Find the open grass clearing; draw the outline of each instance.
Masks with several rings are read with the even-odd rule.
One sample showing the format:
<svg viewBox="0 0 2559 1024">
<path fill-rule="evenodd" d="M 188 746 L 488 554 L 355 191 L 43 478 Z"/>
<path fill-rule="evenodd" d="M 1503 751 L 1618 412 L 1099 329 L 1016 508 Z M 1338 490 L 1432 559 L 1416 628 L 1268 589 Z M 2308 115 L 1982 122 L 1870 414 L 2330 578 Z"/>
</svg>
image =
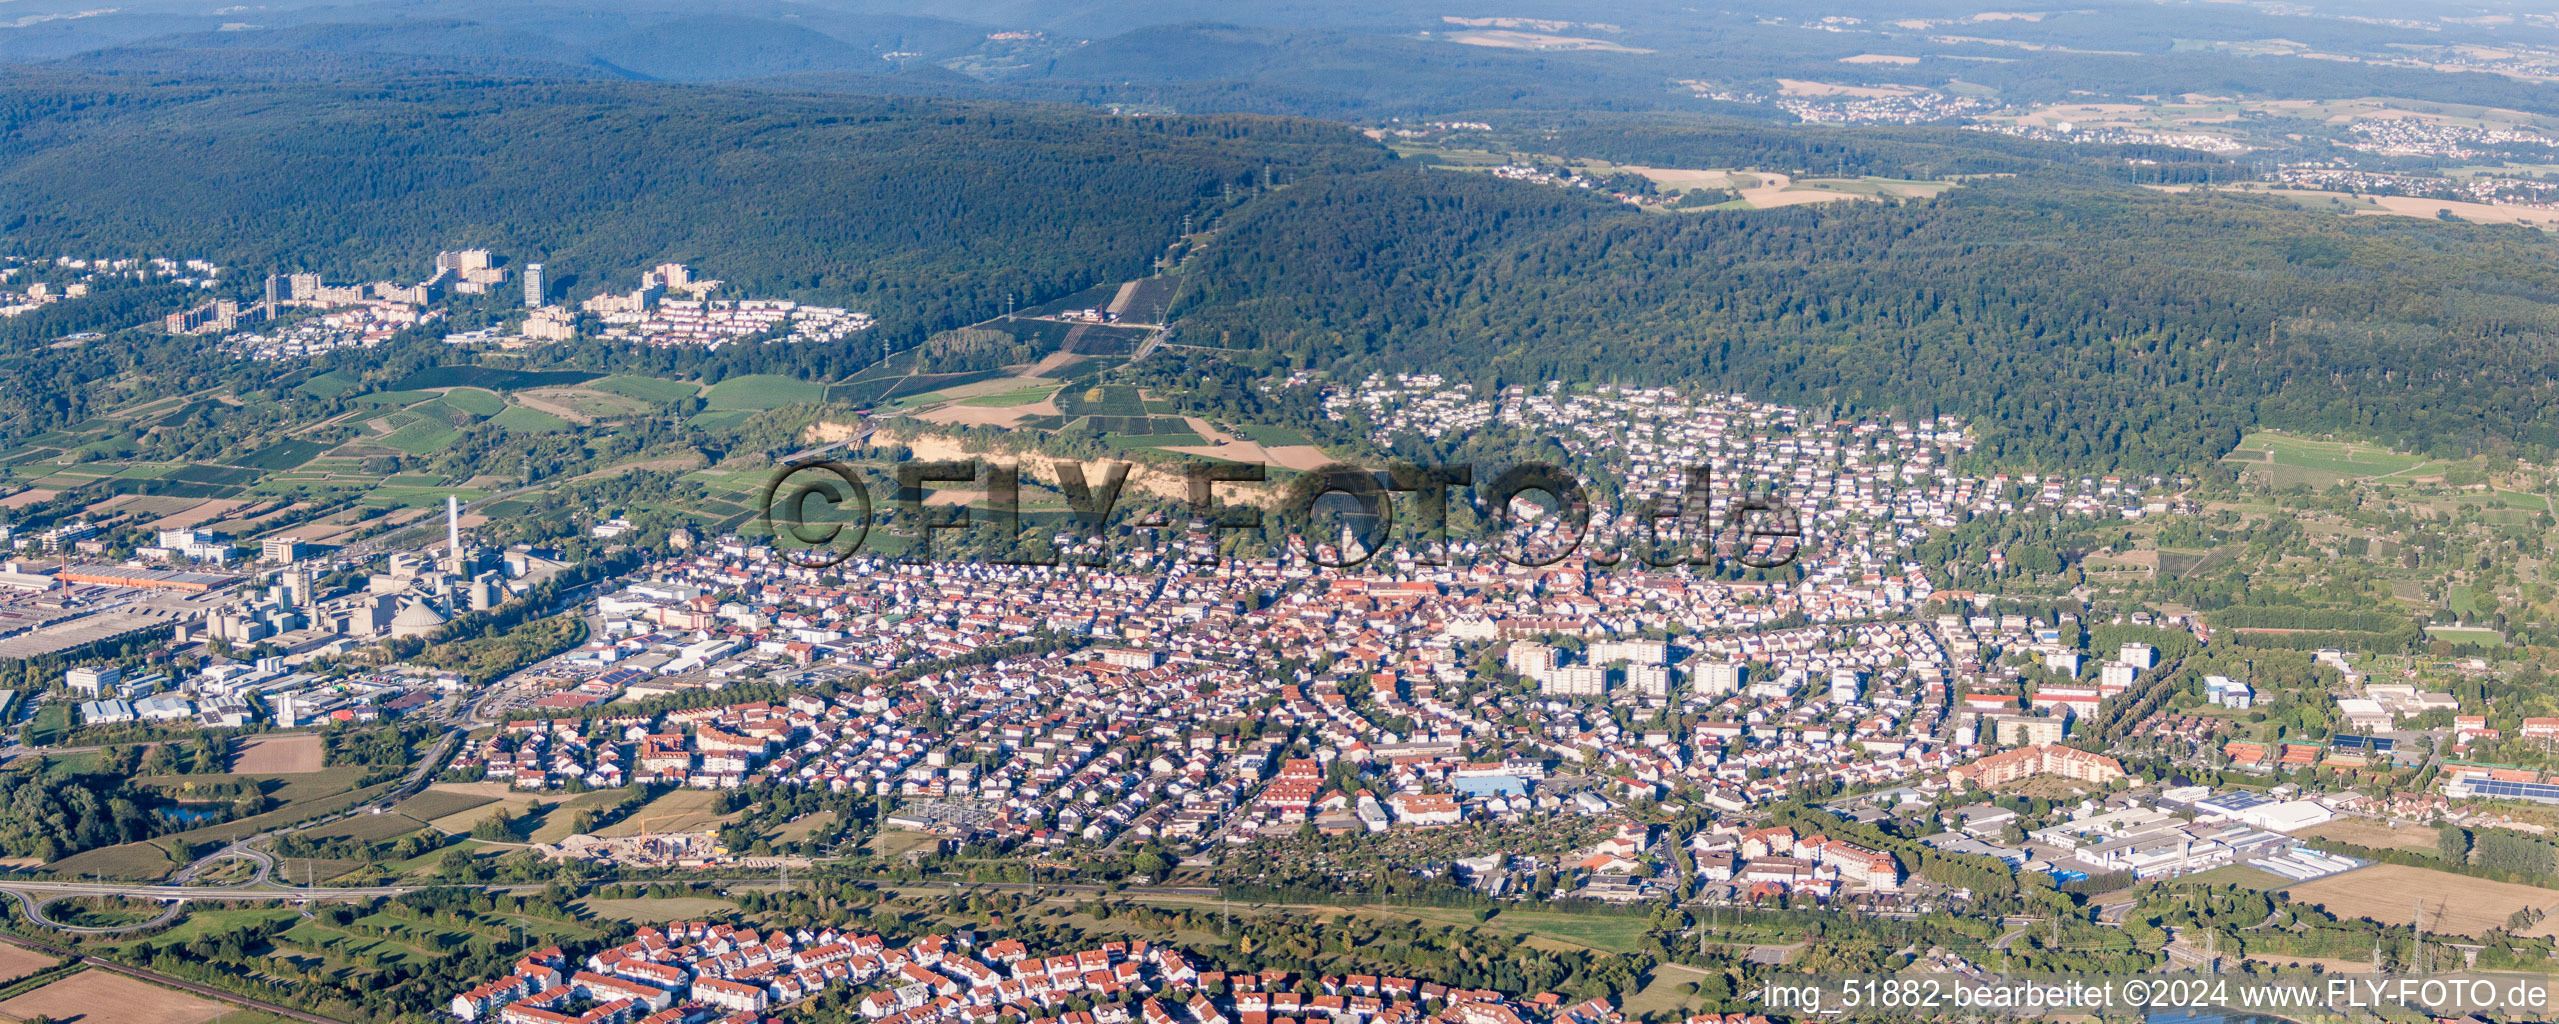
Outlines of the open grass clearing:
<svg viewBox="0 0 2559 1024">
<path fill-rule="evenodd" d="M 772 374 L 752 374 L 727 379 L 713 386 L 706 397 L 707 409 L 713 411 L 766 411 L 788 405 L 823 400 L 826 388 L 823 384 Z"/>
<path fill-rule="evenodd" d="M 548 433 L 566 431 L 571 425 L 568 420 L 552 413 L 521 405 L 506 407 L 492 417 L 491 422 L 503 430 L 518 433 Z"/>
<path fill-rule="evenodd" d="M 496 415 L 507 406 L 505 400 L 496 393 L 476 388 L 463 387 L 450 390 L 444 393 L 442 403 L 470 414 L 483 418 Z"/>
<path fill-rule="evenodd" d="M 570 905 L 586 916 L 636 924 L 661 924 L 678 921 L 708 919 L 716 920 L 735 915 L 739 908 L 733 901 L 710 897 L 651 897 L 647 898 L 615 899 L 586 898 L 575 901 Z"/>
<path fill-rule="evenodd" d="M 2439 850 L 2437 830 L 2413 823 L 2394 828 L 2376 820 L 2361 818 L 2339 818 L 2305 831 L 2303 835 L 2308 838 L 2333 840 L 2373 849 L 2397 849 L 2431 856 Z"/>
<path fill-rule="evenodd" d="M 700 390 L 698 385 L 688 382 L 629 375 L 614 375 L 587 383 L 587 388 L 635 399 L 652 404 L 664 404 L 696 396 Z"/>
<path fill-rule="evenodd" d="M 596 835 L 609 837 L 676 832 L 704 831 L 737 819 L 738 813 L 720 814 L 715 810 L 721 795 L 711 790 L 673 790 L 659 796 L 623 819 L 597 831 Z"/>
<path fill-rule="evenodd" d="M 138 880 L 159 880 L 180 866 L 165 848 L 150 842 L 136 842 L 90 849 L 45 865 L 45 870 L 64 877 L 93 877 Z"/>
<path fill-rule="evenodd" d="M 2272 476 L 2281 476 L 2273 471 L 2292 470 L 2304 480 L 2276 479 L 2276 483 L 2305 482 L 2330 482 L 2407 474 L 2425 463 L 2423 457 L 2394 452 L 2379 446 L 2353 442 L 2306 439 L 2265 430 L 2247 435 L 2223 461 Z"/>
</svg>

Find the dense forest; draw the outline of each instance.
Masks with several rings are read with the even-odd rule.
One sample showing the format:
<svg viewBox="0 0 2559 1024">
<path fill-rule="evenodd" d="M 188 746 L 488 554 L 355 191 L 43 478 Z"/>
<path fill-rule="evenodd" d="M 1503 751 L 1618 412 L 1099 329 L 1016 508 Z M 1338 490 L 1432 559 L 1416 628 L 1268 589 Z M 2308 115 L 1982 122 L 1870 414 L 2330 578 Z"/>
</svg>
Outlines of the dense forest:
<svg viewBox="0 0 2559 1024">
<path fill-rule="evenodd" d="M 1934 201 L 1652 215 L 1583 194 L 1462 174 L 1397 171 L 1333 177 L 1256 199 L 1200 259 L 1181 311 L 1193 343 L 1264 350 L 1286 365 L 1332 369 L 1343 380 L 1374 370 L 1432 369 L 1488 385 L 1558 381 L 1703 382 L 1811 406 L 1965 414 L 1979 426 L 1986 455 L 2015 462 L 2152 469 L 2199 465 L 2225 453 L 2254 425 L 2351 432 L 2422 450 L 2559 449 L 2559 412 L 2551 405 L 2559 248 L 2529 229 L 2445 224 L 2402 218 L 2341 219 L 2264 200 L 2163 192 L 2055 169 L 1970 182 Z"/>
<path fill-rule="evenodd" d="M 1004 309 L 1147 273 L 1160 255 L 1185 251 L 1179 333 L 1188 345 L 1248 351 L 1243 368 L 1187 357 L 1179 374 L 1213 392 L 1193 407 L 1226 414 L 1266 403 L 1253 386 L 1264 364 L 1317 368 L 1349 381 L 1371 370 L 1436 369 L 1489 385 L 1545 381 L 1708 384 L 1817 408 L 1961 414 L 1977 424 L 1986 457 L 2013 464 L 2159 470 L 2208 464 L 2257 425 L 2342 432 L 2430 452 L 2559 451 L 2549 378 L 2559 249 L 2525 228 L 2330 215 L 2264 199 L 2172 190 L 2233 173 L 2231 163 L 2180 149 L 2066 146 L 1942 128 L 1840 129 L 1644 114 L 1519 119 L 1516 139 L 1615 162 L 1917 177 L 1967 176 L 1937 200 L 1658 213 L 1585 193 L 1418 166 L 1343 126 L 1256 116 L 1125 116 L 1039 105 L 594 82 L 381 78 L 363 84 L 161 80 L 24 69 L 0 76 L 0 246 L 30 254 L 205 256 L 232 267 L 238 296 L 263 271 L 317 268 L 336 280 L 422 276 L 433 250 L 476 245 L 547 265 L 562 295 L 629 286 L 649 263 L 682 259 L 744 294 L 786 295 L 871 308 L 883 325 L 854 344 L 647 350 L 583 341 L 536 354 L 540 366 L 716 379 L 747 371 L 839 380 L 890 350 L 923 344 L 935 370 L 977 369 L 1036 356 L 1015 342 L 952 329 Z M 80 422 L 106 403 L 220 385 L 306 406 L 287 381 L 145 329 L 114 345 L 51 346 L 58 334 L 139 324 L 200 293 L 132 283 L 13 322 L 0 336 L 0 364 L 21 386 L 0 397 L 0 431 L 19 437 Z M 392 380 L 447 359 L 424 331 L 397 344 L 318 361 L 367 379 Z M 187 458 L 237 442 L 263 425 L 236 416 L 136 443 Z M 1261 410 L 1339 442 L 1315 408 Z M 1216 227 L 1203 244 L 1173 246 L 1185 216 Z M 146 368 L 158 384 L 112 392 Z"/>
<path fill-rule="evenodd" d="M 50 773 L 38 768 L 23 768 L 0 772 L 0 806 L 7 809 L 0 822 L 0 854 L 53 861 L 85 849 L 146 839 L 178 828 L 171 820 L 150 812 L 153 795 L 134 787 L 126 776 L 111 774 L 81 775 Z"/>
<path fill-rule="evenodd" d="M 360 84 L 252 83 L 135 84 L 109 77 L 22 70 L 0 75 L 0 228 L 10 249 L 35 254 L 203 256 L 247 274 L 316 269 L 334 280 L 423 279 L 437 249 L 487 246 L 519 262 L 540 260 L 569 297 L 636 287 L 638 269 L 665 260 L 687 261 L 745 294 L 821 298 L 875 311 L 884 337 L 905 341 L 1002 311 L 1006 295 L 1048 297 L 1144 273 L 1190 214 L 1270 176 L 1283 180 L 1376 167 L 1386 154 L 1347 128 L 1305 121 L 1247 117 L 1116 117 L 1078 108 L 601 83 L 394 79 Z"/>
<path fill-rule="evenodd" d="M 1874 176 L 1933 180 L 1972 175 L 2017 174 L 2065 164 L 2105 176 L 2143 183 L 2183 183 L 2233 180 L 2247 176 L 2248 168 L 2218 156 L 2161 144 L 2101 144 L 2040 141 L 1949 126 L 1831 125 L 1775 126 L 1730 118 L 1582 117 L 1540 125 L 1534 115 L 1512 115 L 1534 127 L 1491 135 L 1525 151 L 1566 153 L 1618 163 L 1671 168 L 1757 168 L 1803 175 Z"/>
</svg>

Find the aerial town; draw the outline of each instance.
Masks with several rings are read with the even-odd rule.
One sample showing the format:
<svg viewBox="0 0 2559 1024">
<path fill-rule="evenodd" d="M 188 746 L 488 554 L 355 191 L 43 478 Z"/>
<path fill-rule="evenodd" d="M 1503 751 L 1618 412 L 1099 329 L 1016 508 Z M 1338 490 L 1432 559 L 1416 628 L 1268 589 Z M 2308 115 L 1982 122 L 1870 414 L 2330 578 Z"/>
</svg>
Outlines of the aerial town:
<svg viewBox="0 0 2559 1024">
<path fill-rule="evenodd" d="M 372 348 L 409 329 L 446 320 L 452 314 L 442 301 L 451 296 L 488 296 L 506 290 L 510 271 L 491 250 L 476 249 L 436 253 L 429 277 L 409 285 L 388 280 L 333 286 L 316 273 L 270 274 L 261 301 L 212 300 L 165 318 L 168 334 L 211 334 L 223 351 L 258 360 L 301 360 L 348 348 Z M 684 264 L 666 263 L 643 273 L 640 287 L 628 293 L 604 293 L 583 301 L 576 310 L 553 301 L 545 264 L 534 262 L 518 267 L 525 314 L 508 334 L 501 325 L 446 336 L 454 344 L 491 341 L 520 345 L 567 341 L 583 336 L 660 346 L 717 347 L 738 342 L 769 339 L 795 343 L 839 342 L 872 326 L 869 313 L 779 299 L 709 298 L 724 282 L 695 278 Z M 48 293 L 39 286 L 0 316 L 33 309 Z M 220 269 L 207 265 L 193 269 L 211 278 Z M 576 315 L 580 310 L 593 318 L 591 331 Z M 670 290 L 689 297 L 668 299 Z"/>
<path fill-rule="evenodd" d="M 806 789 L 900 800 L 899 825 L 961 841 L 1067 853 L 1141 841 L 1202 855 L 1296 836 L 1583 819 L 1603 827 L 1581 848 L 1543 852 L 1479 850 L 1454 862 L 1476 890 L 1515 896 L 1523 878 L 1562 867 L 1579 882 L 1557 895 L 1608 901 L 1892 898 L 1914 865 L 1853 839 L 1756 824 L 1759 810 L 1815 792 L 1847 794 L 1841 813 L 1890 820 L 2039 778 L 2074 795 L 2078 810 L 2031 822 L 1996 804 L 1960 804 L 1919 845 L 2057 876 L 2174 876 L 2241 862 L 2306 880 L 2360 864 L 2304 846 L 2292 833 L 2366 808 L 2357 794 L 2137 785 L 2095 737 L 2177 740 L 2171 762 L 2236 769 L 2389 762 L 2397 722 L 2460 702 L 2343 668 L 2352 687 L 2334 743 L 2213 744 L 2166 713 L 2127 718 L 2163 663 L 2153 642 L 2098 643 L 2106 629 L 2204 643 L 2213 631 L 2191 614 L 2026 614 L 1962 586 L 2029 570 L 1994 549 L 1975 565 L 1916 560 L 1926 530 L 2019 513 L 2130 521 L 2192 512 L 2163 480 L 1956 473 L 1968 436 L 1960 420 L 1817 422 L 1786 406 L 1660 389 L 1475 396 L 1464 384 L 1404 376 L 1329 396 L 1337 416 L 1357 412 L 1381 440 L 1463 434 L 1493 423 L 1549 423 L 1570 456 L 1623 478 L 1622 498 L 1677 494 L 1693 465 L 1752 484 L 1807 513 L 1790 583 L 1607 569 L 1585 554 L 1534 569 L 1471 556 L 1437 566 L 1405 549 L 1360 570 L 1325 569 L 1303 548 L 1206 567 L 1149 561 L 1097 569 L 956 561 L 922 567 L 875 555 L 808 569 L 759 539 L 671 534 L 671 551 L 596 589 L 585 640 L 491 684 L 403 665 L 319 671 L 387 643 L 433 639 L 454 619 L 520 602 L 570 566 L 543 551 L 473 544 L 449 499 L 439 540 L 411 550 L 320 549 L 274 536 L 249 560 L 223 536 L 177 530 L 133 565 L 11 563 L 9 582 L 30 614 L 6 644 L 65 650 L 125 631 L 173 626 L 172 643 L 209 654 L 185 677 L 79 666 L 69 676 L 84 725 L 180 721 L 297 729 L 454 714 L 465 704 L 500 699 L 506 720 L 456 750 L 448 769 L 522 791 Z M 550 856 L 713 865 L 731 857 L 706 838 L 673 857 L 623 844 L 557 843 Z M 1673 801 L 1707 809 L 1709 828 L 1667 835 L 1639 811 Z M 2198 703 L 2245 710 L 2256 697 L 2244 681 L 2212 675 Z M 783 684 L 786 697 L 726 705 L 690 700 L 747 682 Z M 1217 728 L 1246 717 L 1282 732 L 1254 742 Z M 31 553 L 79 544 L 75 530 L 19 541 Z M 2515 780 L 2453 772 L 2449 795 Z M 1309 652 L 1263 671 L 1271 652 Z M 1603 509 L 1595 533 L 1623 525 Z"/>
<path fill-rule="evenodd" d="M 852 1005 L 862 1019 L 893 1024 L 1014 1019 L 1065 1024 L 1209 1024 L 1316 1019 L 1373 1024 L 1515 1024 L 1550 1019 L 1566 1024 L 1598 1024 L 1614 1015 L 1604 1002 L 1565 1006 L 1521 1003 L 1499 991 L 1455 988 L 1410 978 L 1352 975 L 1306 979 L 1321 991 L 1312 995 L 1288 972 L 1227 972 L 1199 967 L 1186 953 L 1138 939 L 1043 955 L 1017 940 L 933 937 L 894 947 L 877 935 L 847 935 L 830 928 L 763 931 L 696 921 L 640 928 L 632 941 L 575 960 L 556 946 L 524 955 L 511 974 L 454 995 L 449 1013 L 463 1022 L 493 1020 L 505 1024 L 609 1024 L 620 1020 L 662 1024 L 707 1020 L 736 1024 L 834 990 L 861 992 Z M 1765 1017 L 1738 1014 L 1691 1019 L 1698 1024 L 1764 1024 Z"/>
<path fill-rule="evenodd" d="M 528 3 L 128 5 L 12 0 L 0 39 L 0 1024 L 2124 1024 L 2549 1024 L 2559 1011 L 2559 475 L 2559 15 L 2517 4 L 1609 5 L 1603 14 L 1300 1 L 1203 19 L 1205 5 Z"/>
</svg>

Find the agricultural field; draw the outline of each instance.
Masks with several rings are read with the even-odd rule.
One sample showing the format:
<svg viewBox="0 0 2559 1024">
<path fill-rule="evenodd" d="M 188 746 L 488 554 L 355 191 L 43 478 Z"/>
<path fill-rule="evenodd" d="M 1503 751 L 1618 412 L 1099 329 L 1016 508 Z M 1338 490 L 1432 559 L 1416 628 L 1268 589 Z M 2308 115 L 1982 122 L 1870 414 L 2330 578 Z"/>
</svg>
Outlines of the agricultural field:
<svg viewBox="0 0 2559 1024">
<path fill-rule="evenodd" d="M 1087 415 L 1146 416 L 1149 411 L 1137 388 L 1131 385 L 1096 385 L 1083 388 L 1065 388 L 1056 393 L 1054 401 L 1059 412 L 1070 417 Z"/>
<path fill-rule="evenodd" d="M 992 408 L 1010 408 L 1041 403 L 1056 393 L 1059 388 L 1055 385 L 1040 385 L 995 393 L 962 398 L 958 404 L 971 407 Z"/>
<path fill-rule="evenodd" d="M 336 398 L 361 386 L 361 382 L 355 378 L 337 371 L 330 371 L 316 376 L 298 386 L 297 390 L 312 396 L 322 398 Z"/>
<path fill-rule="evenodd" d="M 716 412 L 738 411 L 759 412 L 794 404 L 822 401 L 828 389 L 822 384 L 779 375 L 755 374 L 731 378 L 712 386 L 706 397 L 707 409 Z"/>
<path fill-rule="evenodd" d="M 1109 436 L 1104 442 L 1116 450 L 1125 451 L 1143 449 L 1163 449 L 1207 446 L 1209 440 L 1195 433 L 1179 433 L 1175 434 L 1138 434 Z"/>
<path fill-rule="evenodd" d="M 134 978 L 92 968 L 0 1003 L 0 1013 L 19 1021 L 40 1017 L 83 1024 L 203 1024 L 229 1011 L 226 1006 L 190 994 L 149 984 Z"/>
<path fill-rule="evenodd" d="M 448 423 L 437 419 L 419 418 L 400 426 L 388 435 L 377 439 L 377 443 L 393 448 L 410 455 L 425 456 L 448 448 L 460 433 Z"/>
<path fill-rule="evenodd" d="M 378 842 L 403 836 L 426 827 L 426 821 L 396 811 L 378 813 L 358 814 L 305 831 L 303 835 L 312 839 L 350 838 L 368 842 Z"/>
<path fill-rule="evenodd" d="M 351 404 L 381 408 L 404 408 L 435 399 L 437 393 L 421 390 L 387 390 L 358 395 L 349 399 Z"/>
<path fill-rule="evenodd" d="M 244 741 L 233 751 L 230 771 L 234 774 L 298 774 L 318 772 L 324 767 L 325 750 L 322 737 L 314 732 L 251 738 Z"/>
<path fill-rule="evenodd" d="M 883 828 L 868 840 L 866 848 L 872 856 L 884 859 L 893 859 L 919 851 L 929 851 L 939 842 L 939 838 L 930 833 L 894 828 Z"/>
<path fill-rule="evenodd" d="M 2245 468 L 2278 487 L 2301 482 L 2320 487 L 2347 480 L 2397 476 L 2415 470 L 2427 461 L 2421 457 L 2393 452 L 2381 447 L 2350 442 L 2309 440 L 2271 432 L 2248 434 L 2223 461 Z"/>
<path fill-rule="evenodd" d="M 62 875 L 150 881 L 160 880 L 181 866 L 166 849 L 152 842 L 140 842 L 95 848 L 44 865 L 44 870 Z"/>
<path fill-rule="evenodd" d="M 509 406 L 492 417 L 491 421 L 502 429 L 518 433 L 554 433 L 568 430 L 571 425 L 568 420 L 552 413 L 525 406 Z"/>
<path fill-rule="evenodd" d="M 459 792 L 432 788 L 393 806 L 393 811 L 426 822 L 465 812 L 498 801 L 497 797 L 475 792 Z"/>
<path fill-rule="evenodd" d="M 0 983 L 27 977 L 51 967 L 59 962 L 53 957 L 15 946 L 0 944 Z"/>
<path fill-rule="evenodd" d="M 467 834 L 481 822 L 494 817 L 502 811 L 521 817 L 546 801 L 538 795 L 513 790 L 504 783 L 479 782 L 475 783 L 436 783 L 410 802 L 424 801 L 433 796 L 436 800 L 418 804 L 417 811 L 444 810 L 441 814 L 425 821 L 431 827 L 450 834 Z"/>
<path fill-rule="evenodd" d="M 833 826 L 837 817 L 834 811 L 821 811 L 788 821 L 773 830 L 771 839 L 781 842 L 795 842 L 807 840 L 821 829 Z"/>
<path fill-rule="evenodd" d="M 2432 856 L 2439 850 L 2437 831 L 2431 828 L 2412 824 L 2394 828 L 2374 820 L 2361 818 L 2340 818 L 2301 833 L 2307 838 L 2327 839 L 2374 849 L 2396 849 Z"/>
<path fill-rule="evenodd" d="M 1172 305 L 1180 283 L 1179 277 L 1158 275 L 1140 279 L 1124 284 L 1108 309 L 1119 315 L 1122 324 L 1159 324 Z"/>
<path fill-rule="evenodd" d="M 635 399 L 649 404 L 660 405 L 694 397 L 701 391 L 694 383 L 627 375 L 613 375 L 594 381 L 587 385 L 591 389 Z"/>
<path fill-rule="evenodd" d="M 505 400 L 496 393 L 475 388 L 464 387 L 445 392 L 441 400 L 443 404 L 473 416 L 484 418 L 495 416 L 507 406 Z"/>
<path fill-rule="evenodd" d="M 1286 446 L 1313 445 L 1313 441 L 1297 430 L 1283 427 L 1256 424 L 1235 427 L 1235 432 L 1256 443 L 1268 446 Z"/>
<path fill-rule="evenodd" d="M 597 835 L 611 837 L 639 835 L 643 833 L 688 832 L 715 828 L 740 816 L 736 813 L 722 815 L 715 810 L 721 794 L 700 790 L 674 790 L 659 796 L 623 819 L 598 831 Z"/>
<path fill-rule="evenodd" d="M 546 815 L 541 825 L 527 837 L 528 841 L 540 843 L 555 843 L 573 834 L 578 815 L 583 811 L 611 806 L 623 800 L 627 794 L 618 790 L 597 790 L 573 796 Z"/>
<path fill-rule="evenodd" d="M 208 394 L 157 399 L 104 414 L 77 425 L 30 437 L 0 455 L 0 493 L 0 508 L 79 498 L 94 518 L 121 511 L 136 525 L 160 529 L 199 527 L 223 530 L 251 543 L 283 526 L 311 544 L 339 543 L 347 515 L 376 508 L 423 509 L 439 505 L 449 493 L 473 500 L 512 480 L 512 463 L 473 487 L 417 468 L 450 450 L 466 431 L 494 430 L 519 435 L 564 433 L 600 421 L 642 415 L 697 393 L 695 384 L 633 376 L 605 378 L 586 372 L 530 372 L 483 366 L 444 366 L 416 372 L 383 390 L 359 394 L 362 382 L 340 373 L 321 374 L 297 387 L 302 394 L 340 398 L 347 411 L 314 421 L 274 403 Z M 165 423 L 235 412 L 255 413 L 277 421 L 224 454 L 199 461 L 144 459 L 133 454 L 132 438 Z M 298 503 L 331 510 L 312 520 L 259 526 L 252 521 Z M 719 412 L 711 425 L 742 419 L 752 408 Z M 815 396 L 817 385 L 796 385 L 799 397 Z M 385 472 L 385 459 L 399 460 L 405 472 Z M 741 406 L 762 407 L 767 402 L 748 397 Z"/>
<path fill-rule="evenodd" d="M 599 374 L 577 371 L 527 371 L 467 364 L 455 364 L 428 368 L 413 373 L 392 384 L 394 388 L 428 390 L 467 388 L 507 391 L 545 387 L 572 386 L 595 379 Z"/>
<path fill-rule="evenodd" d="M 2339 917 L 2359 917 L 2386 923 L 2405 923 L 2414 909 L 2422 908 L 2429 932 L 2478 936 L 2505 926 L 2514 911 L 2528 906 L 2546 912 L 2559 907 L 2559 890 L 2486 880 L 2413 866 L 2379 864 L 2289 887 L 2285 894 L 2295 902 L 2316 905 Z"/>
<path fill-rule="evenodd" d="M 296 468 L 324 453 L 328 446 L 315 442 L 298 439 L 288 439 L 254 451 L 234 460 L 231 464 L 247 468 L 273 472 Z"/>
</svg>

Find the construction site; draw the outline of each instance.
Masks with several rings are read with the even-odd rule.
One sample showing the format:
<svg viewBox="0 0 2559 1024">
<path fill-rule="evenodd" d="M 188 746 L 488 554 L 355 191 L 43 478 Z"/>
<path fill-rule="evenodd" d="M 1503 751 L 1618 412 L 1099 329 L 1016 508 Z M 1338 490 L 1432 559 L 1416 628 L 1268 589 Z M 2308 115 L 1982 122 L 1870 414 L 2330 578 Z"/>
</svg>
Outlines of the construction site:
<svg viewBox="0 0 2559 1024">
<path fill-rule="evenodd" d="M 548 861 L 576 860 L 625 867 L 660 868 L 699 868 L 729 863 L 731 859 L 720 844 L 716 833 L 705 831 L 612 836 L 584 834 L 570 836 L 556 844 L 536 844 L 534 850 Z"/>
</svg>

